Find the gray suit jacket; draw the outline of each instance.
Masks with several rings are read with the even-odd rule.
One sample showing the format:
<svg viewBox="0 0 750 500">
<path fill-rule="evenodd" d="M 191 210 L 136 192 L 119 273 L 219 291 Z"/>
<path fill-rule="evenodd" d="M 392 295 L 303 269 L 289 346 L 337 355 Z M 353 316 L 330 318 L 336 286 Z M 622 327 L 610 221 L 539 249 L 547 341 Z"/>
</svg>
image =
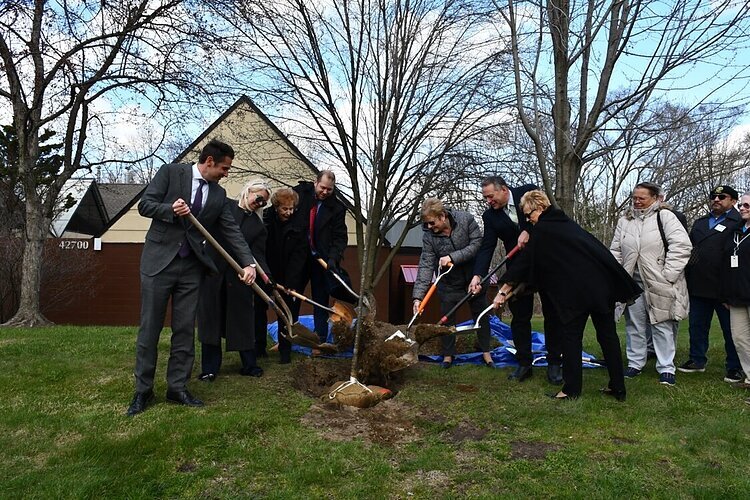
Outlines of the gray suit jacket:
<svg viewBox="0 0 750 500">
<path fill-rule="evenodd" d="M 192 183 L 192 164 L 168 164 L 161 167 L 145 191 L 137 209 L 141 215 L 153 219 L 147 234 L 141 258 L 141 272 L 149 277 L 160 273 L 175 257 L 186 234 L 190 245 L 197 258 L 212 272 L 216 272 L 216 266 L 205 250 L 206 242 L 200 232 L 184 217 L 175 216 L 172 205 L 179 197 L 190 204 Z M 244 267 L 254 262 L 251 252 L 239 229 L 226 198 L 226 191 L 215 182 L 208 182 L 208 199 L 199 214 L 193 214 L 209 231 L 220 230 L 230 247 L 228 250 L 237 258 L 240 265 Z"/>
</svg>

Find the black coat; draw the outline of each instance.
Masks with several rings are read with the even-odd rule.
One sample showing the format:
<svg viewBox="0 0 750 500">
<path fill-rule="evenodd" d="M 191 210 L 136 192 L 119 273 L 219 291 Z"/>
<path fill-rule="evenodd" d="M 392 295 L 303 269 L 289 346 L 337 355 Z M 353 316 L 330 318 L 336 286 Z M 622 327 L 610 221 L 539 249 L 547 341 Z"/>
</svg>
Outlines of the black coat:
<svg viewBox="0 0 750 500">
<path fill-rule="evenodd" d="M 198 334 L 200 342 L 212 345 L 220 345 L 220 337 L 226 337 L 226 351 L 251 350 L 255 343 L 254 320 L 254 301 L 255 295 L 251 287 L 241 282 L 235 271 L 212 247 L 206 251 L 211 257 L 219 272 L 206 277 L 201 287 L 198 310 Z M 236 201 L 231 201 L 232 212 L 244 238 L 250 246 L 253 255 L 262 269 L 268 271 L 268 264 L 265 259 L 266 237 L 266 229 L 260 217 L 255 213 L 248 213 L 239 208 Z M 214 235 L 221 245 L 223 243 L 221 235 Z"/>
<path fill-rule="evenodd" d="M 280 222 L 274 207 L 269 207 L 264 213 L 264 223 L 268 234 L 265 252 L 271 274 L 276 282 L 286 287 L 303 293 L 307 280 L 309 262 L 307 257 L 309 252 L 307 238 L 307 231 L 300 222 L 299 218 L 293 217 L 285 223 Z"/>
<path fill-rule="evenodd" d="M 346 208 L 338 198 L 335 191 L 323 201 L 315 223 L 315 246 L 318 253 L 326 262 L 332 259 L 338 264 L 342 260 L 344 251 L 348 242 L 348 233 L 345 221 Z M 298 194 L 300 198 L 297 210 L 293 216 L 294 223 L 304 228 L 306 242 L 309 229 L 309 215 L 315 199 L 314 183 L 305 181 L 301 181 L 298 185 L 293 188 Z"/>
<path fill-rule="evenodd" d="M 613 311 L 616 302 L 631 302 L 642 292 L 640 288 L 602 243 L 572 220 L 561 209 L 549 208 L 540 215 L 527 245 L 516 257 L 504 276 L 504 280 L 509 283 L 526 283 L 546 293 L 563 323 L 568 322 L 583 313 L 605 313 Z"/>
<path fill-rule="evenodd" d="M 729 235 L 726 239 L 721 261 L 722 296 L 724 301 L 734 306 L 750 306 L 750 232 L 743 233 L 744 221 L 740 221 L 728 229 Z M 731 256 L 735 254 L 735 249 L 738 260 L 738 267 L 731 267 Z M 749 236 L 738 245 L 737 244 L 745 234 Z"/>
<path fill-rule="evenodd" d="M 518 217 L 519 225 L 515 225 L 503 209 L 497 210 L 490 208 L 486 210 L 482 215 L 484 230 L 483 240 L 475 260 L 474 275 L 484 276 L 488 273 L 490 264 L 499 238 L 502 242 L 507 253 L 517 245 L 519 234 L 525 230 L 531 234 L 532 226 L 525 218 L 520 207 L 521 197 L 528 191 L 538 189 L 536 185 L 528 184 L 517 188 L 508 188 L 512 194 Z M 509 259 L 508 265 L 510 265 L 513 259 Z"/>
<path fill-rule="evenodd" d="M 719 231 L 715 229 L 709 229 L 709 215 L 697 219 L 690 230 L 690 238 L 693 248 L 690 260 L 685 270 L 689 294 L 693 296 L 717 300 L 721 299 L 723 278 L 722 273 L 723 254 L 728 239 L 732 239 L 733 228 L 740 222 L 740 214 L 734 207 L 726 213 L 726 219 L 722 224 L 726 229 Z"/>
</svg>

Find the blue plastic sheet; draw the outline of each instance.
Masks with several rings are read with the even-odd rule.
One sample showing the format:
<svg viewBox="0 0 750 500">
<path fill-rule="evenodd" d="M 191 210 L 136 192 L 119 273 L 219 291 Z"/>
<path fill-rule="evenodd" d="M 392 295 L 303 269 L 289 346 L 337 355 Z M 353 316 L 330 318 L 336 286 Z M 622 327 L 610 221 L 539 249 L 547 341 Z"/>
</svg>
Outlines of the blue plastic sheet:
<svg viewBox="0 0 750 500">
<path fill-rule="evenodd" d="M 490 328 L 491 334 L 501 345 L 489 352 L 497 368 L 518 366 L 515 356 L 515 351 L 510 326 L 502 322 L 495 316 L 490 316 Z M 533 331 L 532 339 L 533 366 L 547 366 L 545 338 L 544 333 Z M 469 364 L 484 365 L 481 351 L 454 355 L 454 364 Z M 312 315 L 299 316 L 299 322 L 311 330 L 315 329 Z M 268 325 L 269 334 L 276 343 L 278 340 L 278 326 L 276 321 Z M 297 345 L 293 345 L 291 350 L 308 356 L 312 353 L 310 348 Z M 437 363 L 442 361 L 442 356 L 432 356 L 420 355 L 420 360 Z M 348 358 L 352 356 L 351 350 L 333 355 L 326 355 L 327 357 Z M 583 366 L 587 368 L 600 368 L 600 365 L 583 362 Z M 582 351 L 582 359 L 596 359 L 590 354 Z M 327 341 L 333 343 L 331 329 L 329 324 Z M 466 321 L 458 326 L 472 325 L 474 321 Z M 474 332 L 466 335 L 476 335 Z"/>
</svg>

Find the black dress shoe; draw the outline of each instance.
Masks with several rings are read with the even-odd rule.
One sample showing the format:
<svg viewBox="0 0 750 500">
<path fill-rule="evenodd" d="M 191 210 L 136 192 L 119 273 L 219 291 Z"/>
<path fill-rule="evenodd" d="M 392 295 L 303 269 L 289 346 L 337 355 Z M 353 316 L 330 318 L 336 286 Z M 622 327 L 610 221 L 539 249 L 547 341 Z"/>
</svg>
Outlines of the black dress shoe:
<svg viewBox="0 0 750 500">
<path fill-rule="evenodd" d="M 202 373 L 198 376 L 198 380 L 202 381 L 203 382 L 213 382 L 216 378 L 216 374 L 212 373 Z"/>
<path fill-rule="evenodd" d="M 600 393 L 613 397 L 618 401 L 623 402 L 626 400 L 626 391 L 616 391 L 608 387 L 600 388 Z"/>
<path fill-rule="evenodd" d="M 183 405 L 193 407 L 201 407 L 205 404 L 200 400 L 191 395 L 186 389 L 182 391 L 167 391 L 166 396 L 166 400 L 169 402 Z"/>
<path fill-rule="evenodd" d="M 519 366 L 508 376 L 508 380 L 515 380 L 519 382 L 523 382 L 525 380 L 529 379 L 533 375 L 531 366 Z"/>
<path fill-rule="evenodd" d="M 252 366 L 250 367 L 242 367 L 240 370 L 240 374 L 244 376 L 260 377 L 264 374 L 263 369 L 257 366 Z"/>
<path fill-rule="evenodd" d="M 546 394 L 549 398 L 560 401 L 565 401 L 577 399 L 578 396 L 572 395 L 560 395 L 560 393 L 550 393 Z"/>
<path fill-rule="evenodd" d="M 136 392 L 132 400 L 126 413 L 127 416 L 134 416 L 144 411 L 148 405 L 154 398 L 154 394 L 152 390 L 148 390 L 148 391 L 140 393 Z"/>
<path fill-rule="evenodd" d="M 547 366 L 547 378 L 549 382 L 554 385 L 563 385 L 562 369 L 560 365 L 554 365 L 552 364 Z"/>
</svg>

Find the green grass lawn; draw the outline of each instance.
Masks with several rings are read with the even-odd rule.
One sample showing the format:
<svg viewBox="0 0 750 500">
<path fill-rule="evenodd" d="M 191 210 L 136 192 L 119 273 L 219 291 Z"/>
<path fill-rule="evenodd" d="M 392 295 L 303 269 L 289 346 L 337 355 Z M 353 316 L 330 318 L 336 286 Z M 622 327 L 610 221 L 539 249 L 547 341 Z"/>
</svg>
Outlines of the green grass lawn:
<svg viewBox="0 0 750 500">
<path fill-rule="evenodd" d="M 223 372 L 214 384 L 191 382 L 192 393 L 206 401 L 206 408 L 192 409 L 164 403 L 164 373 L 168 348 L 168 331 L 162 337 L 155 405 L 134 419 L 123 416 L 132 394 L 135 328 L 58 327 L 32 330 L 0 328 L 0 498 L 151 498 L 155 497 L 204 498 L 456 498 L 460 497 L 717 498 L 749 498 L 750 406 L 743 403 L 750 393 L 723 383 L 723 343 L 718 329 L 712 331 L 708 370 L 701 374 L 677 374 L 677 387 L 659 386 L 652 360 L 642 376 L 628 382 L 628 401 L 622 404 L 597 393 L 606 382 L 606 370 L 585 370 L 583 398 L 570 402 L 556 402 L 543 396 L 554 389 L 546 383 L 543 369 L 537 369 L 532 380 L 519 385 L 505 380 L 509 370 L 460 365 L 449 370 L 423 364 L 406 370 L 400 391 L 394 399 L 368 410 L 327 410 L 316 400 L 292 388 L 293 365 L 278 365 L 275 354 L 261 363 L 267 374 L 262 379 L 240 377 L 237 353 L 227 355 Z M 687 359 L 687 334 L 682 324 L 677 362 Z M 599 355 L 592 330 L 586 333 L 585 349 Z M 352 427 L 326 428 L 334 420 Z"/>
</svg>

